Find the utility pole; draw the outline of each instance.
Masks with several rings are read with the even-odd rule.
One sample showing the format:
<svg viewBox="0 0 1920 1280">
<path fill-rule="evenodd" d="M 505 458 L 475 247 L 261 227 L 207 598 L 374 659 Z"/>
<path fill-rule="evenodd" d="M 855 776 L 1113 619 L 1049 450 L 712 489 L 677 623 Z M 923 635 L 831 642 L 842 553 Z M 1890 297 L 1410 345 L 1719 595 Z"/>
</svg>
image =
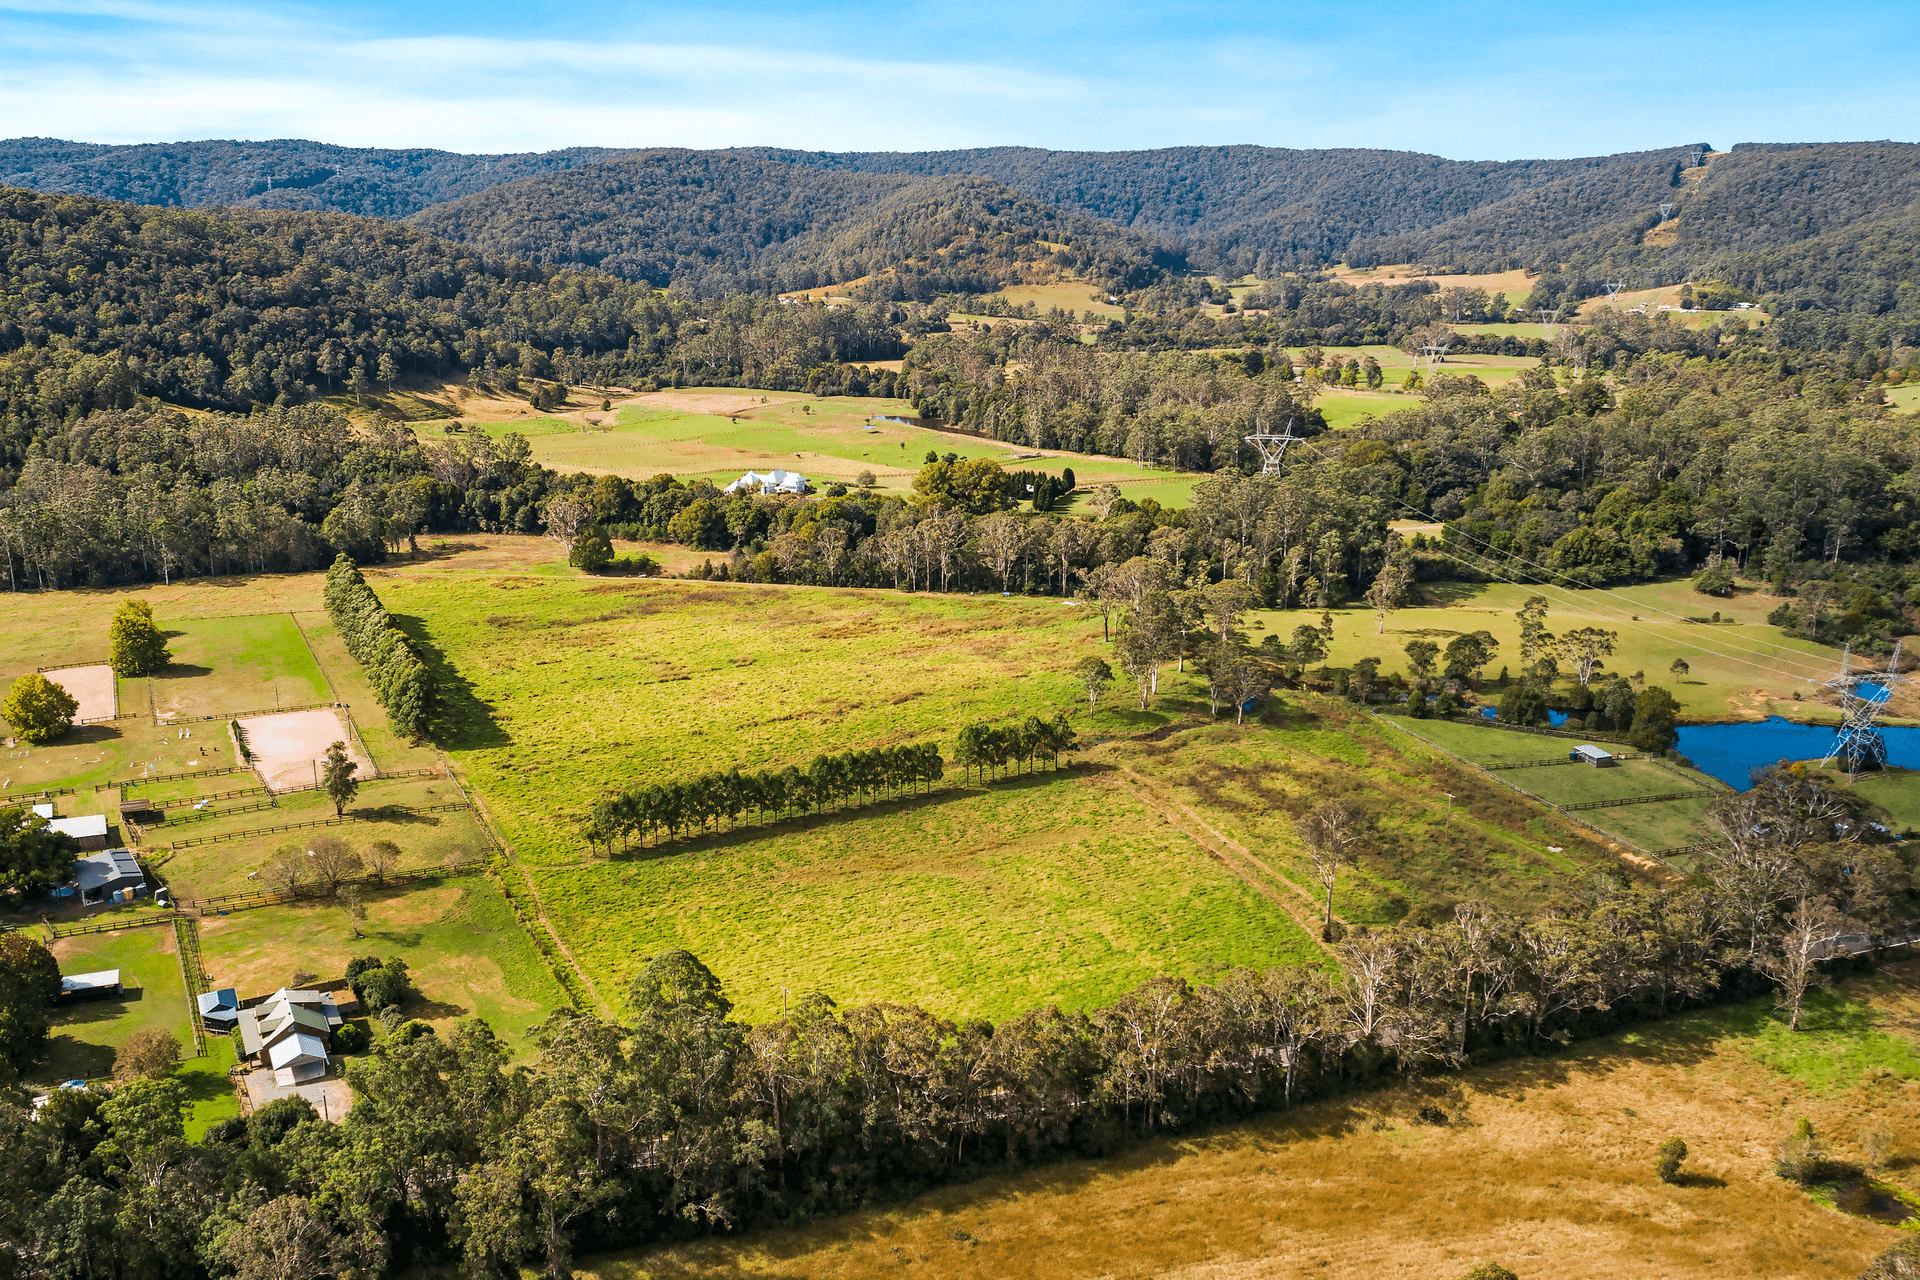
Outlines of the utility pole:
<svg viewBox="0 0 1920 1280">
<path fill-rule="evenodd" d="M 1444 793 L 1447 800 L 1447 806 L 1443 825 L 1450 825 L 1451 810 L 1453 806 L 1454 797 L 1453 793 Z"/>
</svg>

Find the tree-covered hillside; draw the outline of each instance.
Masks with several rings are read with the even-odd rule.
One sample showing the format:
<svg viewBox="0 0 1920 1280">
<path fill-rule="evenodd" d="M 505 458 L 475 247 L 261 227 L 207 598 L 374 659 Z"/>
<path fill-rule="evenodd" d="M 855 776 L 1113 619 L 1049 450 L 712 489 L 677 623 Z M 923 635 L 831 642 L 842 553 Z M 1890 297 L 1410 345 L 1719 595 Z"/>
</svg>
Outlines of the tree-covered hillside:
<svg viewBox="0 0 1920 1280">
<path fill-rule="evenodd" d="M 394 218 L 507 181 L 590 163 L 618 153 L 604 148 L 576 148 L 537 154 L 467 155 L 424 148 L 401 150 L 351 148 L 297 139 L 254 142 L 221 140 L 117 146 L 38 138 L 0 139 L 0 184 L 156 205 L 187 207 L 224 206 L 335 211 Z"/>
<path fill-rule="evenodd" d="M 825 171 L 751 153 L 660 149 L 501 186 L 427 210 L 412 221 L 438 235 L 538 263 L 588 265 L 622 276 L 707 294 L 792 290 L 853 279 L 908 262 L 946 291 L 984 292 L 1026 278 L 1074 271 L 1120 289 L 1146 285 L 1181 258 L 1139 234 L 1055 208 L 991 182 L 975 178 Z"/>
<path fill-rule="evenodd" d="M 642 382 L 695 372 L 720 380 L 743 375 L 748 361 L 768 385 L 808 385 L 809 370 L 838 361 L 897 357 L 904 312 L 886 305 L 857 308 L 782 307 L 767 298 L 703 307 L 602 273 L 544 267 L 488 256 L 400 223 L 328 213 L 173 210 L 0 188 L 0 475 L 17 465 L 37 430 L 100 408 L 127 408 L 138 395 L 198 406 L 244 409 L 253 404 L 298 404 L 324 394 L 363 390 L 410 373 L 461 374 L 471 370 L 486 381 Z M 753 343 L 719 341 L 751 330 Z"/>
<path fill-rule="evenodd" d="M 1301 150 L 1252 146 L 1181 147 L 1129 152 L 1061 152 L 1009 147 L 930 153 L 814 153 L 770 151 L 763 154 L 822 169 L 883 173 L 968 174 L 983 176 L 1051 203 L 1188 245 L 1214 266 L 1237 275 L 1340 261 L 1354 241 L 1417 232 L 1562 182 L 1599 193 L 1638 189 L 1652 173 L 1663 178 L 1702 149 L 1696 144 L 1662 151 L 1564 160 L 1465 162 L 1416 153 L 1353 149 Z"/>
</svg>

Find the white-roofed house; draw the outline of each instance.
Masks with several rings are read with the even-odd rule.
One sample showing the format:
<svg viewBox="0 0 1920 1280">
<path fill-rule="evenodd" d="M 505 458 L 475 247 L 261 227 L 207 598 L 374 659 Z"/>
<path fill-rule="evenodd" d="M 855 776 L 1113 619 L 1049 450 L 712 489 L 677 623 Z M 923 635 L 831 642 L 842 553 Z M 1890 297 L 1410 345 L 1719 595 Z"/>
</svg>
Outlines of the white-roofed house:
<svg viewBox="0 0 1920 1280">
<path fill-rule="evenodd" d="M 762 492 L 804 494 L 808 485 L 804 475 L 777 468 L 768 473 L 749 471 L 725 487 L 724 492 L 733 493 L 758 487 Z"/>
<path fill-rule="evenodd" d="M 105 848 L 108 836 L 108 819 L 104 813 L 64 818 L 49 818 L 48 830 L 71 836 L 79 842 L 81 848 L 85 850 L 100 850 Z"/>
</svg>

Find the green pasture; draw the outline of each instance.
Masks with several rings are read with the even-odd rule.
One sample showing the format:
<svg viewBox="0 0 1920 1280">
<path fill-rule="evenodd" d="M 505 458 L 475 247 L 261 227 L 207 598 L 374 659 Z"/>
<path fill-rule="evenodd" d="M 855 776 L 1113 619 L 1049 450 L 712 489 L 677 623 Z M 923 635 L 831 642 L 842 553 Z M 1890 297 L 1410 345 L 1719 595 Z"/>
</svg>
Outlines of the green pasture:
<svg viewBox="0 0 1920 1280">
<path fill-rule="evenodd" d="M 1397 712 L 1386 717 L 1418 736 L 1474 763 L 1486 766 L 1520 764 L 1539 761 L 1564 760 L 1569 749 L 1578 742 L 1547 735 L 1535 735 L 1497 727 L 1490 723 L 1486 726 L 1434 718 L 1418 720 Z"/>
<path fill-rule="evenodd" d="M 467 811 L 407 812 L 402 806 L 420 809 L 459 801 L 458 789 L 443 777 L 377 780 L 364 785 L 347 810 L 348 823 L 289 831 L 274 831 L 270 828 L 334 817 L 332 804 L 323 792 L 309 791 L 280 796 L 275 808 L 242 812 L 227 811 L 260 798 L 246 797 L 213 805 L 207 818 L 184 817 L 175 809 L 167 823 L 147 828 L 145 856 L 181 900 L 260 890 L 264 883 L 257 877 L 282 847 L 305 848 L 304 843 L 323 835 L 341 838 L 359 850 L 379 840 L 390 840 L 402 850 L 398 871 L 426 870 L 486 853 L 486 837 Z M 218 834 L 235 837 L 171 850 L 172 842 L 204 839 Z"/>
<path fill-rule="evenodd" d="M 1637 847 L 1655 852 L 1698 843 L 1712 833 L 1705 814 L 1715 794 L 1703 791 L 1699 798 L 1612 807 L 1580 812 L 1582 819 Z M 1688 859 L 1683 855 L 1671 861 L 1682 871 L 1688 870 Z"/>
<path fill-rule="evenodd" d="M 1891 815 L 1889 824 L 1895 832 L 1920 831 L 1920 772 L 1904 769 L 1894 768 L 1880 774 L 1862 774 L 1852 788 Z"/>
<path fill-rule="evenodd" d="M 1888 404 L 1898 412 L 1910 413 L 1920 409 L 1920 382 L 1910 382 L 1900 386 L 1884 388 Z"/>
<path fill-rule="evenodd" d="M 163 619 L 173 654 L 173 662 L 148 680 L 153 705 L 160 716 L 232 716 L 329 701 L 332 693 L 291 615 L 284 613 L 173 621 Z M 123 689 L 123 709 L 145 710 L 140 700 L 129 702 Z"/>
<path fill-rule="evenodd" d="M 1064 281 L 1055 283 L 1012 285 L 997 291 L 1012 304 L 1019 305 L 1031 302 L 1044 314 L 1050 307 L 1076 312 L 1083 318 L 1104 317 L 1118 318 L 1124 315 L 1124 307 L 1107 302 L 1108 294 L 1090 283 L 1082 281 Z"/>
<path fill-rule="evenodd" d="M 1719 793 L 1705 777 L 1664 762 L 1628 759 L 1604 770 L 1573 763 L 1502 769 L 1495 776 L 1549 803 L 1560 805 L 1698 790 L 1698 797 L 1578 811 L 1578 819 L 1642 849 L 1658 850 L 1694 843 L 1704 835 L 1703 819 L 1707 805 Z M 1419 720 L 1396 714 L 1385 717 L 1411 733 L 1478 764 L 1492 766 L 1561 759 L 1578 740 L 1436 719 Z"/>
<path fill-rule="evenodd" d="M 1591 874 L 1607 857 L 1559 818 L 1485 776 L 1462 768 L 1422 742 L 1332 699 L 1286 697 L 1262 715 L 1260 727 L 1210 726 L 1168 738 L 1163 745 L 1135 744 L 1116 758 L 1200 814 L 1210 826 L 1260 857 L 1282 882 L 1301 888 L 1316 902 L 1322 893 L 1294 823 L 1331 799 L 1347 802 L 1367 818 L 1356 866 L 1343 873 L 1336 887 L 1335 911 L 1351 923 L 1386 924 L 1424 903 L 1446 904 L 1472 898 L 1523 911 L 1538 906 Z"/>
<path fill-rule="evenodd" d="M 1383 671 L 1406 670 L 1405 645 L 1421 638 L 1443 647 L 1457 634 L 1486 630 L 1500 645 L 1484 676 L 1519 670 L 1517 609 L 1530 595 L 1541 594 L 1551 601 L 1546 625 L 1553 633 L 1593 626 L 1617 632 L 1617 650 L 1600 675 L 1644 673 L 1647 683 L 1667 686 L 1681 704 L 1683 720 L 1703 721 L 1791 714 L 1803 719 L 1815 714 L 1814 703 L 1793 701 L 1794 692 L 1806 695 L 1808 679 L 1827 679 L 1838 670 L 1839 652 L 1791 637 L 1763 620 L 1779 601 L 1758 588 L 1744 583 L 1730 600 L 1695 593 L 1686 579 L 1601 590 L 1491 584 L 1433 583 L 1423 587 L 1427 603 L 1390 612 L 1382 635 L 1377 613 L 1359 608 L 1332 610 L 1334 634 L 1329 663 L 1341 667 L 1368 656 L 1380 658 Z M 1263 611 L 1250 617 L 1287 639 L 1300 624 L 1318 625 L 1320 610 Z M 1701 625 L 1683 620 L 1692 616 L 1709 617 L 1716 610 L 1733 625 Z M 1676 657 L 1688 662 L 1688 675 L 1678 678 L 1669 670 Z M 1484 697 L 1497 700 L 1497 689 L 1490 687 Z"/>
<path fill-rule="evenodd" d="M 1570 762 L 1557 765 L 1511 769 L 1502 771 L 1514 785 L 1555 805 L 1570 805 L 1595 801 L 1628 799 L 1696 790 L 1709 799 L 1716 793 L 1677 770 L 1665 768 L 1652 760 L 1619 760 L 1612 767 L 1600 768 Z M 1547 739 L 1572 745 L 1574 741 Z"/>
<path fill-rule="evenodd" d="M 620 1006 L 627 983 L 655 954 L 679 946 L 694 952 L 720 977 L 746 1018 L 762 1019 L 779 1013 L 785 987 L 795 998 L 817 989 L 843 1004 L 873 1000 L 914 1001 L 944 1016 L 1002 1018 L 1051 1002 L 1071 1009 L 1098 1006 L 1154 973 L 1213 978 L 1228 966 L 1318 962 L 1320 951 L 1295 922 L 1099 771 L 1084 767 L 1005 780 L 990 788 L 950 791 L 841 816 L 832 815 L 575 868 L 537 870 L 532 874 L 547 911 L 605 999 Z"/>
<path fill-rule="evenodd" d="M 851 485 L 863 470 L 873 473 L 879 490 L 906 493 L 928 452 L 994 460 L 1010 468 L 1058 473 L 1070 467 L 1082 486 L 1108 481 L 1151 490 L 1141 495 L 1184 504 L 1197 476 L 1141 466 L 1122 458 L 1058 453 L 1029 457 L 1021 446 L 886 419 L 915 415 L 907 402 L 860 397 L 804 397 L 768 392 L 768 404 L 751 403 L 732 416 L 649 403 L 625 406 L 615 413 L 610 428 L 581 431 L 579 423 L 556 417 L 486 423 L 485 429 L 496 435 L 512 431 L 528 436 L 535 460 L 562 472 L 617 475 L 640 480 L 660 473 L 727 484 L 748 470 L 784 469 L 801 472 L 820 490 L 835 481 Z M 701 397 L 726 406 L 763 393 L 721 387 Z M 692 397 L 692 390 L 672 393 L 676 398 Z"/>
<path fill-rule="evenodd" d="M 534 864 L 576 860 L 585 853 L 576 831 L 590 804 L 614 789 L 683 778 L 715 769 L 803 765 L 818 753 L 952 736 L 970 720 L 1085 710 L 1067 669 L 1098 645 L 1099 621 L 1086 610 L 1054 600 L 955 597 L 793 587 L 438 574 L 388 577 L 379 586 L 387 606 L 420 634 L 443 681 L 446 728 L 441 739 L 519 854 Z"/>
<path fill-rule="evenodd" d="M 237 1064 L 236 1040 L 229 1035 L 209 1034 L 205 1036 L 205 1057 L 183 1059 L 174 1074 L 186 1091 L 188 1106 L 185 1122 L 186 1136 L 189 1141 L 200 1141 L 212 1124 L 241 1115 L 241 1103 L 233 1081 L 226 1073 Z"/>
<path fill-rule="evenodd" d="M 234 986 L 243 997 L 269 992 L 309 974 L 323 980 L 343 976 L 348 959 L 365 955 L 405 959 L 420 997 L 405 1010 L 447 1031 L 461 1018 L 484 1018 L 521 1057 L 531 1052 L 523 1032 L 568 1002 L 560 986 L 513 915 L 497 886 L 486 875 L 462 875 L 418 882 L 404 888 L 369 893 L 365 900 L 368 919 L 358 926 L 364 937 L 353 937 L 353 924 L 338 906 L 323 901 L 253 909 L 206 917 L 201 926 L 201 955 L 217 986 Z"/>
<path fill-rule="evenodd" d="M 137 1033 L 151 1029 L 171 1030 L 180 1040 L 184 1055 L 193 1052 L 184 985 L 173 927 L 162 925 L 57 939 L 49 948 L 65 974 L 120 969 L 125 997 L 60 1006 L 54 1013 L 46 1055 L 27 1074 L 37 1083 L 55 1083 L 73 1078 L 111 1077 L 117 1050 Z"/>
</svg>

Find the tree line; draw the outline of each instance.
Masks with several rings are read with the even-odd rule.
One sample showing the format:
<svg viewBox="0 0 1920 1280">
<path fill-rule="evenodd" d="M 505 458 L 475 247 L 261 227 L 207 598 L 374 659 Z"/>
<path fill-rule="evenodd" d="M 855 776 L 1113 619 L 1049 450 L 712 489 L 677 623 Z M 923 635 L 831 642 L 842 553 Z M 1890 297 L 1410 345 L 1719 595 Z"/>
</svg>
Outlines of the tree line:
<svg viewBox="0 0 1920 1280">
<path fill-rule="evenodd" d="M 292 1099 L 185 1141 L 185 1090 L 176 1079 L 126 1081 L 110 1090 L 57 1091 L 41 1110 L 0 1102 L 0 1150 L 15 1183 L 0 1222 L 0 1246 L 24 1275 L 387 1274 L 453 1262 L 481 1272 L 526 1265 L 560 1277 L 585 1252 L 797 1221 L 1012 1167 L 1111 1152 L 1130 1142 L 1510 1055 L 1544 1055 L 1635 1022 L 1771 990 L 1791 1035 L 1809 992 L 1855 961 L 1835 955 L 1843 934 L 1862 934 L 1871 953 L 1912 913 L 1910 857 L 1865 823 L 1859 800 L 1806 773 L 1780 770 L 1751 791 L 1715 801 L 1716 839 L 1695 882 L 1662 892 L 1602 878 L 1527 918 L 1469 901 L 1432 926 L 1355 930 L 1332 946 L 1339 966 L 1232 970 L 1211 986 L 1157 976 L 1087 1011 L 1048 1006 L 992 1023 L 890 1002 L 845 1006 L 814 992 L 758 1023 L 741 1018 L 719 980 L 684 950 L 657 955 L 634 978 L 619 1022 L 563 1010 L 532 1030 L 538 1056 L 509 1071 L 509 1044 L 477 1020 L 440 1037 L 422 1023 L 400 1024 L 347 1070 L 357 1097 L 343 1122 L 329 1124 Z M 0 962 L 31 973 L 41 947 L 15 934 L 0 943 Z"/>
<path fill-rule="evenodd" d="M 324 594 L 327 611 L 350 654 L 361 664 L 396 733 L 417 742 L 426 739 L 437 700 L 433 675 L 409 639 L 393 621 L 352 560 L 342 554 L 328 570 Z M 340 761 L 349 780 L 353 766 L 341 750 Z M 334 790 L 334 762 L 330 753 L 328 784 L 330 792 Z M 336 810 L 346 802 L 336 793 Z"/>
<path fill-rule="evenodd" d="M 815 756 L 806 766 L 758 772 L 716 771 L 690 780 L 637 787 L 596 802 L 581 830 L 590 847 L 610 847 L 617 839 L 625 849 L 633 840 L 678 839 L 682 830 L 704 831 L 725 821 L 731 831 L 750 813 L 762 823 L 779 821 L 799 812 L 854 807 L 929 786 L 943 777 L 944 764 L 937 742 Z"/>
</svg>

